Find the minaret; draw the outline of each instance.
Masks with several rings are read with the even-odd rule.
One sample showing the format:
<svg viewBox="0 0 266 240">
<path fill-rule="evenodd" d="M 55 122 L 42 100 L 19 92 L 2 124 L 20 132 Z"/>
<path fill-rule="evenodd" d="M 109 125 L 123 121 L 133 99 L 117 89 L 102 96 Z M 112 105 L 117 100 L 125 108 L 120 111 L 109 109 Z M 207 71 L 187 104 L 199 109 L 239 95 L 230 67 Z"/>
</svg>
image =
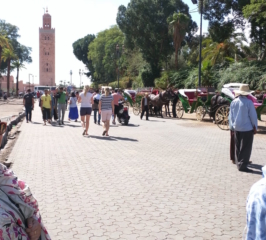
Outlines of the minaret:
<svg viewBox="0 0 266 240">
<path fill-rule="evenodd" d="M 55 29 L 51 27 L 51 16 L 52 15 L 48 14 L 48 9 L 46 9 L 46 13 L 43 16 L 43 27 L 39 29 L 39 74 L 40 78 L 39 85 L 44 86 L 55 86 Z"/>
</svg>

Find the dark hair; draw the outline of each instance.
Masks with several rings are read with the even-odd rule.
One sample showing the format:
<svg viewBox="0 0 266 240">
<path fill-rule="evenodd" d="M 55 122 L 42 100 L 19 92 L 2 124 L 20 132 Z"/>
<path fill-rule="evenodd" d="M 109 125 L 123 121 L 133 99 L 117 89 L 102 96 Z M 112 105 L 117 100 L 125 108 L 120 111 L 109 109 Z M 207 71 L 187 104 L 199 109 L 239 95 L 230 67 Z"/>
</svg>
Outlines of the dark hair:
<svg viewBox="0 0 266 240">
<path fill-rule="evenodd" d="M 77 92 L 76 90 L 76 94 L 79 94 L 78 90 Z"/>
<path fill-rule="evenodd" d="M 27 89 L 27 92 L 31 92 L 31 89 Z"/>
<path fill-rule="evenodd" d="M 94 92 L 99 93 L 99 89 L 95 89 L 97 90 Z"/>
<path fill-rule="evenodd" d="M 58 88 L 61 90 L 63 90 L 63 87 Z"/>
<path fill-rule="evenodd" d="M 115 89 L 115 93 L 119 92 L 118 91 L 118 89 Z"/>
<path fill-rule="evenodd" d="M 75 92 L 71 92 L 71 97 L 75 97 Z"/>
</svg>

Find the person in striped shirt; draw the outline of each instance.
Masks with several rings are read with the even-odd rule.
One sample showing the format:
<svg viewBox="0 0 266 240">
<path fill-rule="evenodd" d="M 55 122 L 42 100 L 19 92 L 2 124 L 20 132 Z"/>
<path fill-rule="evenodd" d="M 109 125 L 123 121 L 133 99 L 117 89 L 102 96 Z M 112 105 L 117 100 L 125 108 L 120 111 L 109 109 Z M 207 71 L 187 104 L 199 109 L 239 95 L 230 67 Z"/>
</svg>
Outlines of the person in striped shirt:
<svg viewBox="0 0 266 240">
<path fill-rule="evenodd" d="M 108 88 L 105 89 L 105 94 L 102 94 L 100 98 L 99 105 L 99 114 L 101 114 L 103 125 L 104 130 L 102 135 L 105 136 L 109 136 L 108 132 L 109 132 L 110 125 L 110 121 L 111 117 L 114 113 L 114 102 L 113 97 L 114 96 L 110 95 L 110 89 Z"/>
</svg>

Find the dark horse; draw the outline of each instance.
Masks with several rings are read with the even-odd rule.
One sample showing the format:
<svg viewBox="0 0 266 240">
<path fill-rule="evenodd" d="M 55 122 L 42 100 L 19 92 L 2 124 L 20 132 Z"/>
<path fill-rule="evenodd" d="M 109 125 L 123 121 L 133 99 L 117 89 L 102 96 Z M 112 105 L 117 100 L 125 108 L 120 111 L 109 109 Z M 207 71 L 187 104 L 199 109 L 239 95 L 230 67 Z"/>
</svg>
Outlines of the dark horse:
<svg viewBox="0 0 266 240">
<path fill-rule="evenodd" d="M 155 111 L 156 110 L 159 111 L 160 116 L 163 117 L 162 112 L 162 106 L 165 105 L 169 105 L 169 101 L 173 100 L 175 98 L 175 94 L 174 93 L 171 89 L 166 89 L 168 90 L 164 91 L 157 95 L 151 94 L 149 95 L 150 103 L 150 108 L 151 110 L 153 106 Z M 166 111 L 166 116 L 167 114 L 167 109 Z M 169 111 L 169 106 L 168 109 Z"/>
</svg>

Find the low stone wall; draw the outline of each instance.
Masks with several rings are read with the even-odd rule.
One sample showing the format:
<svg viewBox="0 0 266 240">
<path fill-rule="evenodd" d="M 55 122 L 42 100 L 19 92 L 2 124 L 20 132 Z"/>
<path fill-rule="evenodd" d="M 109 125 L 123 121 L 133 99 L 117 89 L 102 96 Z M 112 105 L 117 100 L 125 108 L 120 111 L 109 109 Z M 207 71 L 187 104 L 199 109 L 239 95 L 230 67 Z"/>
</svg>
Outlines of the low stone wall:
<svg viewBox="0 0 266 240">
<path fill-rule="evenodd" d="M 7 123 L 7 128 L 5 133 L 3 134 L 2 141 L 0 148 L 3 149 L 6 144 L 8 140 L 8 134 L 12 129 L 13 126 L 18 124 L 25 115 L 25 112 L 20 112 L 22 113 L 19 113 L 18 117 L 17 115 L 15 119 L 13 119 Z"/>
</svg>

